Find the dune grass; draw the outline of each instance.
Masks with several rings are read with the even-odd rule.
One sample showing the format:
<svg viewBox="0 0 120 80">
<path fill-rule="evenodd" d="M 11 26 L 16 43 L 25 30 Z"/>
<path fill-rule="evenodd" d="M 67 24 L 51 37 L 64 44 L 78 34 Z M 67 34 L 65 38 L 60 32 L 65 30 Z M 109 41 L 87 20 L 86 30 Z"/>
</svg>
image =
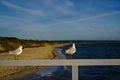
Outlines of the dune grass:
<svg viewBox="0 0 120 80">
<path fill-rule="evenodd" d="M 0 60 L 14 60 L 14 55 L 7 54 L 8 52 L 6 51 L 12 50 L 21 45 L 25 47 L 23 50 L 22 54 L 20 54 L 18 59 L 21 60 L 26 60 L 30 59 L 28 60 L 39 59 L 57 59 L 60 58 L 56 55 L 55 55 L 54 51 L 56 48 L 54 47 L 59 46 L 61 46 L 65 44 L 61 42 L 53 42 L 45 41 L 29 40 L 25 40 L 21 39 L 23 40 L 16 38 L 6 38 L 0 37 Z M 45 66 L 0 66 L 0 80 L 21 80 L 19 79 L 23 78 L 28 75 L 34 73 L 39 70 L 46 68 Z"/>
<path fill-rule="evenodd" d="M 33 40 L 29 40 L 21 39 L 13 37 L 0 37 L 0 53 L 3 52 L 4 52 L 15 49 L 19 46 L 21 45 L 26 48 L 31 47 L 43 47 L 47 46 L 56 45 L 63 43 L 66 43 L 64 42 L 51 41 L 47 41 Z"/>
</svg>

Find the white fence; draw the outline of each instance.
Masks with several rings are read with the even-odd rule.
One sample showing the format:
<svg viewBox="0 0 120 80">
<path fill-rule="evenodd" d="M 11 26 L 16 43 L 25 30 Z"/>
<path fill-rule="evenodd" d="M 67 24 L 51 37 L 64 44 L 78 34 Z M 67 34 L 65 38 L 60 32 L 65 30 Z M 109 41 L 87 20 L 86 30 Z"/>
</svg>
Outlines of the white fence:
<svg viewBox="0 0 120 80">
<path fill-rule="evenodd" d="M 63 60 L 0 60 L 0 66 L 31 66 L 29 65 L 36 66 L 72 66 L 72 80 L 78 80 L 78 66 L 107 66 L 116 65 L 120 65 L 120 59 L 70 59 L 66 60 L 62 59 Z"/>
</svg>

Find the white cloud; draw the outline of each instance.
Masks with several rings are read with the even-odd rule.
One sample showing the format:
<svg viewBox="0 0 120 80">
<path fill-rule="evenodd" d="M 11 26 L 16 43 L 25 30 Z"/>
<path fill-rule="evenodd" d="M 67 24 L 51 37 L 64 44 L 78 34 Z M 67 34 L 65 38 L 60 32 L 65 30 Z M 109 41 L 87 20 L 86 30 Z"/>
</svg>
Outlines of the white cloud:
<svg viewBox="0 0 120 80">
<path fill-rule="evenodd" d="M 0 16 L 0 17 L 4 19 L 4 18 L 13 20 L 22 21 L 26 21 L 26 20 L 22 18 L 18 18 L 13 16 L 1 15 Z"/>
<path fill-rule="evenodd" d="M 66 5 L 66 6 L 73 7 L 74 7 L 74 3 L 69 0 L 63 0 Z"/>
<path fill-rule="evenodd" d="M 47 25 L 50 26 L 63 24 L 71 24 L 81 21 L 83 21 L 95 19 L 102 17 L 113 15 L 118 14 L 120 14 L 120 11 L 114 11 L 116 12 L 106 13 L 105 13 L 93 16 L 83 18 L 79 18 L 79 17 L 76 19 L 62 20 L 57 22 L 53 24 Z"/>
<path fill-rule="evenodd" d="M 43 13 L 43 11 L 39 10 L 35 10 L 27 8 L 22 7 L 9 2 L 2 0 L 1 3 L 10 8 L 17 10 L 26 12 L 31 14 L 38 15 L 42 15 Z"/>
<path fill-rule="evenodd" d="M 63 14 L 70 15 L 74 13 L 71 9 L 73 6 L 74 8 L 74 3 L 69 0 L 46 0 L 42 1 L 45 2 L 43 3 L 50 7 Z"/>
</svg>

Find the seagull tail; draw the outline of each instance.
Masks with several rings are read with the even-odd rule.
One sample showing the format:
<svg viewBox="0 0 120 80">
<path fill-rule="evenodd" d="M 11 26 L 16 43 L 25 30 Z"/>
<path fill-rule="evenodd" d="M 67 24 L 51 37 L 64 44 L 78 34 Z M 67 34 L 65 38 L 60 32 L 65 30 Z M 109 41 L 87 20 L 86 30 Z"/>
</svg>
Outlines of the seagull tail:
<svg viewBox="0 0 120 80">
<path fill-rule="evenodd" d="M 8 54 L 12 54 L 12 51 L 8 51 Z"/>
</svg>

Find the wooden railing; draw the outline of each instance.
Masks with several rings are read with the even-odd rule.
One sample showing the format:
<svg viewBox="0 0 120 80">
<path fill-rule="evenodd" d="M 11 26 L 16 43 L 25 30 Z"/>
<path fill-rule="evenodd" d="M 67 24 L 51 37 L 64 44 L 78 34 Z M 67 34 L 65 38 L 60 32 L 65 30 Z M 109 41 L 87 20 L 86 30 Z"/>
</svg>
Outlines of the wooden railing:
<svg viewBox="0 0 120 80">
<path fill-rule="evenodd" d="M 107 66 L 116 65 L 120 65 L 120 59 L 70 59 L 66 60 L 62 59 L 63 60 L 0 60 L 0 66 L 32 66 L 30 65 L 35 66 L 72 66 L 72 80 L 78 80 L 78 66 Z"/>
</svg>

